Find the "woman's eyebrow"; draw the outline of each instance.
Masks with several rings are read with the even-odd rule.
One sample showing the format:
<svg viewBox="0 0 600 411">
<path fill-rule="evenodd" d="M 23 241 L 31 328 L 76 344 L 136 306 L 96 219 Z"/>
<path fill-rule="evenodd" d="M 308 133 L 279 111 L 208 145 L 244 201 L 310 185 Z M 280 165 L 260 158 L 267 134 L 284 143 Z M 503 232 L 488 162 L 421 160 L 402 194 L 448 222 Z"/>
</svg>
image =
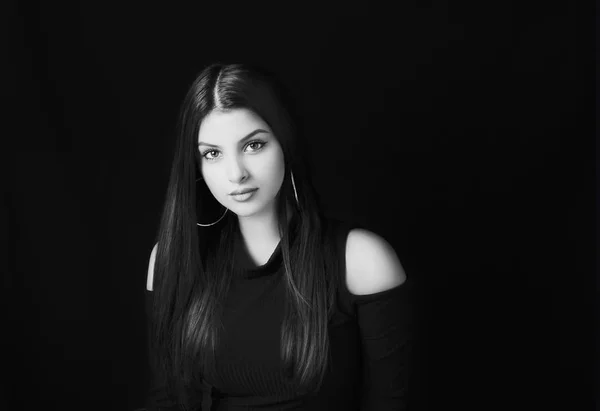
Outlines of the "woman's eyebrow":
<svg viewBox="0 0 600 411">
<path fill-rule="evenodd" d="M 267 133 L 269 132 L 263 129 L 256 129 L 241 139 L 240 138 L 239 143 L 242 143 L 259 133 Z M 210 147 L 219 147 L 218 145 L 202 142 L 198 142 L 198 146 L 202 145 Z"/>
</svg>

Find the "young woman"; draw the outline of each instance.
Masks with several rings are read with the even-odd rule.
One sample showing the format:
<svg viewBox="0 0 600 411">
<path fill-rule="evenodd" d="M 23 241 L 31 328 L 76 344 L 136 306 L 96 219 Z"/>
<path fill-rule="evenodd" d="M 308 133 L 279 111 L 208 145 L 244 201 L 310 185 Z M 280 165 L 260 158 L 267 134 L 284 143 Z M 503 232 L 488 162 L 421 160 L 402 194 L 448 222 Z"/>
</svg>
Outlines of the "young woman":
<svg viewBox="0 0 600 411">
<path fill-rule="evenodd" d="M 293 125 L 281 87 L 266 72 L 249 66 L 212 64 L 203 70 L 192 84 L 181 107 L 178 134 L 164 208 L 154 247 L 150 254 L 146 296 L 149 330 L 149 352 L 154 381 L 146 399 L 147 410 L 232 410 L 236 409 L 311 410 L 396 410 L 405 409 L 409 353 L 410 321 L 405 273 L 392 247 L 380 236 L 368 230 L 323 216 L 311 184 L 300 137 Z"/>
</svg>

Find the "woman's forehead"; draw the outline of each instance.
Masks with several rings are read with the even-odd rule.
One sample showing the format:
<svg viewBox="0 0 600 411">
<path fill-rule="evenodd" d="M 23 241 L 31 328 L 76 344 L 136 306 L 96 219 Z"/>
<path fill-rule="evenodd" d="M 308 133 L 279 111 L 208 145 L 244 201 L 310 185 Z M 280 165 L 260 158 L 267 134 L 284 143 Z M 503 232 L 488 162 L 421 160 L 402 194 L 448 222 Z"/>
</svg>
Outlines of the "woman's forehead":
<svg viewBox="0 0 600 411">
<path fill-rule="evenodd" d="M 231 141 L 238 141 L 257 129 L 262 129 L 268 132 L 272 132 L 267 123 L 259 116 L 252 111 L 247 109 L 234 109 L 225 111 L 219 110 L 214 110 L 205 117 L 200 126 L 198 136 L 198 143 L 215 144 Z"/>
</svg>

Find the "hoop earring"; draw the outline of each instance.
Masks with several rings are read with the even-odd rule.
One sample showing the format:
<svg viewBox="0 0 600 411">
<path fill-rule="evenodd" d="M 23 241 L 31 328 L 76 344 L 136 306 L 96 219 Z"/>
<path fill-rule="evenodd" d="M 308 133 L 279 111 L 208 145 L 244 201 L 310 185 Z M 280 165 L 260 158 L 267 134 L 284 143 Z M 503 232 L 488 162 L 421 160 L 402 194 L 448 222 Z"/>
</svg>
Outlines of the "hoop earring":
<svg viewBox="0 0 600 411">
<path fill-rule="evenodd" d="M 228 208 L 225 208 L 225 211 L 221 217 L 216 221 L 212 223 L 207 224 L 195 223 L 199 226 L 204 227 L 208 227 L 216 224 L 222 220 L 225 216 L 227 214 Z M 197 181 L 196 182 L 202 179 L 203 178 L 199 178 L 195 180 Z"/>
<path fill-rule="evenodd" d="M 294 193 L 294 194 L 298 208 L 300 208 L 300 206 L 298 198 L 297 191 L 292 171 L 290 171 L 291 180 Z"/>
</svg>

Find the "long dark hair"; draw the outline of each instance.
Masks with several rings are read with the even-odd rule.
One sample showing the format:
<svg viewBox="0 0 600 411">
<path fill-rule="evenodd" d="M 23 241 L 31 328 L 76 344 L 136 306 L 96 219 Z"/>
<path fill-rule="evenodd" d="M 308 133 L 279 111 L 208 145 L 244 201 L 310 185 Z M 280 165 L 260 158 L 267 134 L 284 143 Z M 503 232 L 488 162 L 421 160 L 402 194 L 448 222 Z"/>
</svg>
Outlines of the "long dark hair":
<svg viewBox="0 0 600 411">
<path fill-rule="evenodd" d="M 285 173 L 277 207 L 284 271 L 286 298 L 284 319 L 281 332 L 281 355 L 288 375 L 302 392 L 316 391 L 321 386 L 329 358 L 328 324 L 336 291 L 332 271 L 326 269 L 322 216 L 305 161 L 306 148 L 300 144 L 289 107 L 289 95 L 273 75 L 260 68 L 244 65 L 212 64 L 201 71 L 187 92 L 180 110 L 175 148 L 164 206 L 156 239 L 158 244 L 155 262 L 152 319 L 150 342 L 154 372 L 165 377 L 164 382 L 184 406 L 189 406 L 189 391 L 197 388 L 205 369 L 215 370 L 215 349 L 218 344 L 221 321 L 221 309 L 232 277 L 231 256 L 237 220 L 231 214 L 213 227 L 197 227 L 197 216 L 203 216 L 204 205 L 215 201 L 207 190 L 197 190 L 197 180 L 201 174 L 197 137 L 201 122 L 212 110 L 249 109 L 258 115 L 270 126 L 284 153 Z M 288 217 L 295 217 L 298 224 L 290 244 Z M 294 196 L 290 174 L 292 170 L 298 196 L 298 205 Z M 207 217 L 202 222 L 214 221 Z"/>
</svg>

